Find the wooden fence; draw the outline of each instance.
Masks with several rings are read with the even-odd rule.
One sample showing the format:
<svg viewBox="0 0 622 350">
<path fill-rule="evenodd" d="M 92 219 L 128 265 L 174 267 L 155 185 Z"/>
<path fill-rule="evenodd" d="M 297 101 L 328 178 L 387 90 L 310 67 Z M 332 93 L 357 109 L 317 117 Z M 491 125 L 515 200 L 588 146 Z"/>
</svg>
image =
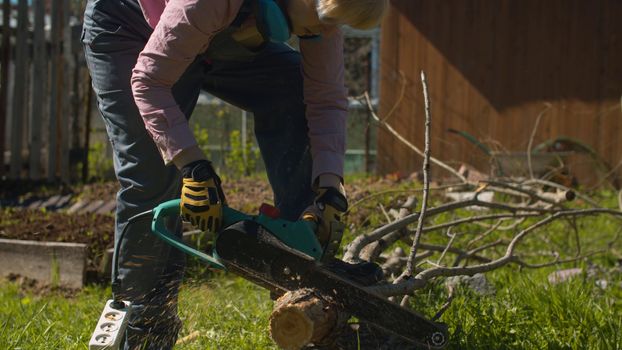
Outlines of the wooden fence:
<svg viewBox="0 0 622 350">
<path fill-rule="evenodd" d="M 84 63 L 80 40 L 81 25 L 79 21 L 83 9 L 74 9 L 75 2 L 67 0 L 33 0 L 30 6 L 27 0 L 17 0 L 17 6 L 12 5 L 10 0 L 3 0 L 2 13 L 2 29 L 0 101 L 0 175 L 13 180 L 22 179 L 58 181 L 68 182 L 87 175 L 87 155 L 91 108 L 91 89 Z M 78 170 L 78 164 L 82 164 L 82 174 Z"/>
</svg>

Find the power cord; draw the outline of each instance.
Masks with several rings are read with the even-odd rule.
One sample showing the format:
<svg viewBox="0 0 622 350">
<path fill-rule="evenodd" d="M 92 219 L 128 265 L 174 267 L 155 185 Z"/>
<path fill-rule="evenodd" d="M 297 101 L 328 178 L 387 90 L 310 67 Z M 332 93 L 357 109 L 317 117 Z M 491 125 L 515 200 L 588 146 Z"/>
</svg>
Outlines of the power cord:
<svg viewBox="0 0 622 350">
<path fill-rule="evenodd" d="M 113 301 L 111 307 L 118 309 L 123 309 L 125 306 L 124 302 L 113 292 L 120 284 L 118 273 L 119 266 L 118 265 L 118 257 L 120 249 L 121 244 L 127 231 L 128 226 L 132 223 L 144 218 L 152 216 L 153 212 L 151 209 L 130 217 L 124 226 L 115 245 L 114 250 L 112 264 L 112 279 Z"/>
</svg>

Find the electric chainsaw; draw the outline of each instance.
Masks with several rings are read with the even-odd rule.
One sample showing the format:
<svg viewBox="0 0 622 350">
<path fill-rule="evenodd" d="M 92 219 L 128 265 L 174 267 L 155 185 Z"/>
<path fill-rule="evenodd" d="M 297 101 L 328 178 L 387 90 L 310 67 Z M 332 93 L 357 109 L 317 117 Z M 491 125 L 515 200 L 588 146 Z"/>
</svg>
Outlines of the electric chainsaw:
<svg viewBox="0 0 622 350">
<path fill-rule="evenodd" d="M 312 288 L 334 300 L 345 312 L 411 342 L 431 348 L 443 348 L 448 340 L 446 325 L 428 320 L 419 314 L 404 308 L 384 298 L 366 291 L 365 287 L 375 281 L 364 274 L 348 273 L 353 270 L 344 262 L 333 257 L 341 241 L 343 226 L 336 222 L 332 223 L 329 238 L 323 245 L 318 241 L 315 231 L 315 222 L 300 220 L 294 222 L 280 219 L 276 208 L 263 204 L 258 215 L 249 215 L 227 207 L 223 208 L 223 230 L 216 236 L 212 255 L 207 254 L 186 245 L 166 229 L 164 218 L 179 216 L 179 200 L 173 200 L 162 204 L 153 210 L 152 232 L 163 240 L 188 254 L 193 255 L 215 267 L 226 269 L 278 295 L 290 291 L 305 288 Z"/>
<path fill-rule="evenodd" d="M 179 216 L 180 200 L 172 200 L 161 204 L 152 210 L 152 232 L 168 244 L 216 268 L 228 270 L 268 290 L 274 295 L 281 295 L 289 291 L 310 288 L 331 300 L 342 311 L 391 334 L 427 349 L 441 349 L 449 342 L 446 324 L 434 322 L 415 312 L 404 308 L 382 297 L 367 291 L 365 287 L 381 282 L 382 276 L 369 269 L 370 263 L 361 269 L 355 264 L 349 264 L 334 257 L 343 233 L 343 223 L 332 222 L 327 241 L 321 243 L 317 238 L 315 222 L 306 220 L 290 221 L 280 219 L 277 208 L 263 204 L 258 215 L 249 215 L 228 207 L 223 207 L 223 228 L 215 237 L 211 254 L 190 247 L 169 231 L 165 224 L 167 218 Z"/>
</svg>

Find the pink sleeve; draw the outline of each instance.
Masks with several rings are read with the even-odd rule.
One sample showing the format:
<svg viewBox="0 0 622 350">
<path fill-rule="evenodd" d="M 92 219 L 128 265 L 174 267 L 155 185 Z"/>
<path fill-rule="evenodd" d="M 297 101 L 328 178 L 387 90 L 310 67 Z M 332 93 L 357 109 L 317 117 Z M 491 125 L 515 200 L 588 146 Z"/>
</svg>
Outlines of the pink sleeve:
<svg viewBox="0 0 622 350">
<path fill-rule="evenodd" d="M 346 119 L 348 112 L 347 90 L 344 83 L 343 34 L 338 28 L 334 28 L 331 32 L 323 32 L 321 40 L 300 40 L 300 47 L 302 58 L 302 72 L 304 79 L 304 96 L 307 107 L 306 111 L 313 162 L 312 180 L 323 173 L 330 173 L 343 177 L 343 173 L 346 144 Z"/>
<path fill-rule="evenodd" d="M 171 87 L 200 53 L 204 52 L 214 35 L 228 26 L 238 13 L 243 0 L 171 0 L 166 6 L 154 31 L 138 58 L 131 80 L 132 88 L 136 104 L 144 121 L 147 130 L 154 140 L 165 162 L 169 164 L 178 153 L 187 148 L 196 145 L 196 141 L 185 117 L 173 97 Z"/>
</svg>

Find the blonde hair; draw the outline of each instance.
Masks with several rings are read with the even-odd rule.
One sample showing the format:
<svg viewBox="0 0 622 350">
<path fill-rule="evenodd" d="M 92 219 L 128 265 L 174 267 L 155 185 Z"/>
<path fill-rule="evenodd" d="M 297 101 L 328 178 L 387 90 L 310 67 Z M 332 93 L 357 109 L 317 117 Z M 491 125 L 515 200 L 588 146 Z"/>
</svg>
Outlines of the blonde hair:
<svg viewBox="0 0 622 350">
<path fill-rule="evenodd" d="M 322 22 L 345 24 L 356 29 L 362 29 L 360 30 L 370 29 L 380 24 L 388 4 L 388 0 L 317 0 L 316 6 L 319 17 Z"/>
</svg>

